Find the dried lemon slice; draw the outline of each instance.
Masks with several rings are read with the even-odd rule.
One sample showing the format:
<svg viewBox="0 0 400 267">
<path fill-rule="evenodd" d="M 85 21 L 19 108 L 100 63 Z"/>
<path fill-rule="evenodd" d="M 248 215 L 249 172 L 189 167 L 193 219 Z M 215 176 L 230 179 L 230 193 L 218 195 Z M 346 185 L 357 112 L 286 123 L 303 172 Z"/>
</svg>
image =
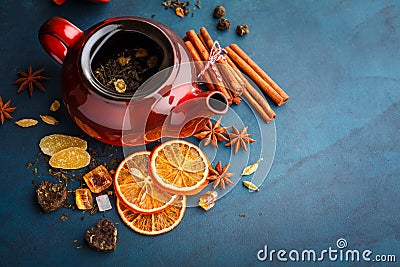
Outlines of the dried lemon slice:
<svg viewBox="0 0 400 267">
<path fill-rule="evenodd" d="M 86 150 L 87 146 L 87 142 L 77 137 L 59 134 L 54 134 L 43 137 L 40 141 L 39 146 L 42 152 L 47 155 L 51 156 L 56 153 L 64 149 L 71 147 L 78 147 L 82 149 Z"/>
<path fill-rule="evenodd" d="M 54 168 L 69 169 L 78 169 L 87 166 L 90 162 L 90 154 L 85 150 L 81 148 L 75 147 L 71 147 L 60 151 L 56 153 L 50 158 L 49 162 L 50 166 Z"/>
</svg>

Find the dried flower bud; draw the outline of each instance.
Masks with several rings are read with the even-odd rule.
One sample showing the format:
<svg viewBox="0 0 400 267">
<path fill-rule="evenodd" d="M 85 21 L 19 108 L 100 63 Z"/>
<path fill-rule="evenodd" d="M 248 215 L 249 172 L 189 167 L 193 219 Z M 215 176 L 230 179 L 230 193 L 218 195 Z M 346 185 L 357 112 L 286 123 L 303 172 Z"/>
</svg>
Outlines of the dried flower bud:
<svg viewBox="0 0 400 267">
<path fill-rule="evenodd" d="M 116 91 L 120 93 L 124 93 L 126 90 L 126 84 L 124 80 L 122 79 L 118 79 L 115 83 L 114 81 L 114 86 Z"/>
<path fill-rule="evenodd" d="M 230 28 L 230 24 L 229 20 L 226 19 L 226 18 L 222 18 L 218 21 L 217 28 L 217 29 L 222 30 L 228 30 Z"/>
<path fill-rule="evenodd" d="M 219 5 L 217 6 L 216 6 L 213 12 L 213 17 L 216 18 L 221 18 L 225 16 L 226 12 L 225 8 L 223 6 Z"/>
</svg>

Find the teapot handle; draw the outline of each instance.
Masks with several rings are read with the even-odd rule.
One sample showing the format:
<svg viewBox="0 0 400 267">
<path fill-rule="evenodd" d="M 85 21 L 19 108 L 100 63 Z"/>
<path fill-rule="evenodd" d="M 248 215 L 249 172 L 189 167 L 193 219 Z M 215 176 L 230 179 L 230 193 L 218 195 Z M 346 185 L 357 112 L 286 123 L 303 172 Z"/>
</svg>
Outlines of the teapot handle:
<svg viewBox="0 0 400 267">
<path fill-rule="evenodd" d="M 80 37 L 84 32 L 67 20 L 60 17 L 55 16 L 46 21 L 41 27 L 38 34 L 39 40 L 42 46 L 51 57 L 59 63 L 62 64 L 68 51 L 68 48 L 72 46 Z"/>
</svg>

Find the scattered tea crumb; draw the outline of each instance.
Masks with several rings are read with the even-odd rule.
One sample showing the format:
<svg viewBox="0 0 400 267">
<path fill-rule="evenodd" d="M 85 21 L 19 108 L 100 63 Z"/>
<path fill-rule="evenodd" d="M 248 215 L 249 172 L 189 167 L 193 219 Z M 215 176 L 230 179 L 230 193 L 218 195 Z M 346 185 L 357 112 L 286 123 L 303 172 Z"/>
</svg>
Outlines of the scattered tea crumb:
<svg viewBox="0 0 400 267">
<path fill-rule="evenodd" d="M 79 241 L 76 239 L 74 239 L 73 242 L 76 243 Z"/>
<path fill-rule="evenodd" d="M 172 0 L 170 1 L 163 1 L 161 5 L 165 7 L 165 9 L 172 9 L 174 10 L 176 15 L 182 18 L 189 15 L 190 13 L 190 2 L 188 1 Z M 200 3 L 200 1 L 198 0 L 195 6 L 199 9 L 201 8 Z M 193 14 L 192 12 L 192 16 L 193 18 Z"/>
<path fill-rule="evenodd" d="M 60 218 L 61 222 L 62 220 L 63 222 L 68 220 L 67 214 L 64 212 L 62 216 Z"/>
<path fill-rule="evenodd" d="M 176 15 L 179 17 L 183 18 L 185 15 L 184 11 L 181 7 L 177 7 L 175 10 Z"/>
<path fill-rule="evenodd" d="M 82 249 L 83 247 L 84 246 L 80 245 L 75 248 L 79 249 Z"/>
<path fill-rule="evenodd" d="M 238 215 L 241 217 L 245 217 L 246 215 L 242 213 Z"/>
</svg>

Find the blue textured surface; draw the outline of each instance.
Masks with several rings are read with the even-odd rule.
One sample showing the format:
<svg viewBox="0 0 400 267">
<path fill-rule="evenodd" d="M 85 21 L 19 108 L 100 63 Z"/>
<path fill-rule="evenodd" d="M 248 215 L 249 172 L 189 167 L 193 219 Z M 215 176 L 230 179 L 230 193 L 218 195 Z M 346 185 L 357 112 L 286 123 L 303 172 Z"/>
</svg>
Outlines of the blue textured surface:
<svg viewBox="0 0 400 267">
<path fill-rule="evenodd" d="M 256 253 L 266 245 L 271 249 L 312 249 L 320 251 L 329 247 L 336 248 L 336 239 L 343 238 L 347 239 L 349 249 L 370 249 L 376 254 L 396 254 L 398 267 L 400 260 L 400 200 L 400 143 L 399 139 L 400 119 L 400 7 L 398 1 L 278 1 L 247 0 L 239 1 L 221 0 L 233 25 L 248 23 L 251 33 L 243 38 L 237 37 L 233 30 L 221 33 L 214 30 L 216 21 L 211 15 L 216 2 L 203 0 L 201 9 L 185 19 L 177 18 L 171 10 L 164 10 L 159 1 L 141 1 L 113 0 L 107 4 L 98 5 L 78 0 L 71 0 L 62 6 L 56 6 L 49 0 L 21 1 L 3 0 L 0 9 L 0 95 L 17 107 L 13 121 L 6 121 L 0 128 L 1 143 L 0 162 L 0 199 L 0 264 L 4 266 L 29 265 L 68 266 L 79 262 L 83 265 L 156 266 L 214 266 L 281 265 L 279 261 L 259 263 Z M 60 67 L 43 51 L 37 39 L 37 31 L 45 20 L 54 15 L 65 17 L 83 30 L 104 19 L 115 16 L 132 15 L 150 18 L 154 14 L 155 19 L 169 26 L 181 36 L 189 29 L 208 28 L 213 37 L 225 45 L 236 42 L 245 50 L 287 91 L 291 98 L 285 106 L 276 107 L 277 149 L 273 166 L 260 192 L 252 194 L 238 186 L 207 213 L 197 208 L 190 208 L 179 226 L 171 232 L 157 237 L 141 236 L 131 231 L 121 223 L 115 209 L 103 215 L 118 223 L 119 239 L 117 250 L 111 253 L 99 253 L 87 247 L 84 242 L 84 231 L 101 218 L 102 214 L 88 215 L 81 221 L 81 213 L 76 211 L 62 210 L 43 215 L 35 202 L 32 171 L 25 168 L 25 162 L 34 160 L 38 151 L 37 142 L 42 136 L 54 132 L 80 135 L 81 131 L 71 121 L 63 107 L 57 115 L 62 123 L 56 127 L 43 124 L 35 128 L 23 129 L 13 125 L 14 120 L 48 113 L 48 105 L 56 98 L 60 99 L 59 80 Z M 47 68 L 45 74 L 53 78 L 45 83 L 46 94 L 36 90 L 31 99 L 25 91 L 17 95 L 15 86 L 10 84 L 16 79 L 15 71 L 25 71 L 28 65 Z M 352 265 L 364 266 L 366 262 L 352 263 L 324 260 L 327 265 Z M 61 223 L 60 216 L 66 211 L 70 220 Z M 90 140 L 90 146 L 97 146 L 97 142 Z"/>
</svg>

